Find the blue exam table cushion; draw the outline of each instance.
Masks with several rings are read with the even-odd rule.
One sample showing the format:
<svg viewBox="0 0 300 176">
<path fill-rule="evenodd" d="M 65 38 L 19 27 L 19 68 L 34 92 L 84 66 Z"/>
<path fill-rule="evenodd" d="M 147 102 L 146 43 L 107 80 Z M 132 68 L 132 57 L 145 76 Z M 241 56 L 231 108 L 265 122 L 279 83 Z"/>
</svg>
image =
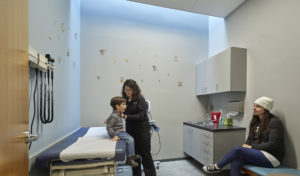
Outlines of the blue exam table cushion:
<svg viewBox="0 0 300 176">
<path fill-rule="evenodd" d="M 50 167 L 50 162 L 52 161 L 56 161 L 54 165 L 71 164 L 77 164 L 82 163 L 80 164 L 88 163 L 92 163 L 102 161 L 106 161 L 109 159 L 105 159 L 83 160 L 76 160 L 68 163 L 60 161 L 60 157 L 59 156 L 61 152 L 69 146 L 73 144 L 78 138 L 84 136 L 87 132 L 89 128 L 88 127 L 86 128 L 81 128 L 71 135 L 62 141 L 41 153 L 36 159 L 35 163 L 35 167 L 39 169 L 47 169 L 47 171 Z M 119 161 L 122 162 L 126 159 L 126 155 L 125 148 L 126 150 L 126 145 L 125 141 L 121 140 L 118 140 L 116 144 L 115 158 L 115 161 Z"/>
<path fill-rule="evenodd" d="M 283 174 L 289 174 L 293 175 L 300 176 L 300 170 L 294 169 L 295 168 L 290 168 L 285 166 L 281 166 L 274 168 L 269 168 L 256 166 L 250 165 L 246 165 L 242 167 L 259 175 L 260 175 L 264 176 L 272 173 Z"/>
</svg>

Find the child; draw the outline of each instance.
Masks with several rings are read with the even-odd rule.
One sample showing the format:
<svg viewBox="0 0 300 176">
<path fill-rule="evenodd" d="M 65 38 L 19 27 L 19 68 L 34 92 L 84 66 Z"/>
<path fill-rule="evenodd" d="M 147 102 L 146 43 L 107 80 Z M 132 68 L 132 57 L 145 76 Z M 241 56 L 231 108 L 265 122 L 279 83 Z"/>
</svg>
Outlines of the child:
<svg viewBox="0 0 300 176">
<path fill-rule="evenodd" d="M 124 116 L 123 113 L 126 109 L 126 101 L 127 100 L 122 97 L 115 97 L 111 99 L 111 105 L 113 109 L 113 111 L 109 117 L 106 121 L 107 126 L 106 127 L 107 131 L 109 135 L 112 139 L 114 141 L 120 140 L 120 139 L 125 141 L 126 143 L 126 153 L 127 157 L 126 164 L 132 167 L 137 167 L 139 164 L 134 161 L 136 159 L 140 159 L 139 155 L 133 155 L 135 154 L 134 149 L 134 140 L 132 136 L 131 136 L 124 130 L 123 125 L 122 117 Z"/>
</svg>

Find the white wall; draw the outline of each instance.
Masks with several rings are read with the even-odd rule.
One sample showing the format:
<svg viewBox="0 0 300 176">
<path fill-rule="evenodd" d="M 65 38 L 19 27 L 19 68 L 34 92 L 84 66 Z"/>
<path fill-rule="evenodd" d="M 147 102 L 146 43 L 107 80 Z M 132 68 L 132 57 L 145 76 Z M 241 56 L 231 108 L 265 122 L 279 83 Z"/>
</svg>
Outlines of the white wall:
<svg viewBox="0 0 300 176">
<path fill-rule="evenodd" d="M 122 84 L 119 77 L 131 78 L 137 81 L 140 86 L 145 97 L 151 101 L 152 109 L 152 115 L 161 129 L 160 133 L 162 141 L 162 152 L 154 159 L 162 159 L 183 157 L 183 151 L 182 136 L 183 132 L 182 125 L 182 121 L 200 121 L 204 111 L 201 107 L 200 103 L 195 95 L 195 63 L 208 57 L 208 18 L 207 16 L 167 9 L 125 1 L 112 1 L 106 0 L 99 2 L 95 0 L 83 0 L 81 4 L 81 98 L 81 126 L 104 126 L 103 122 L 108 116 L 112 110 L 109 104 L 112 97 L 120 95 Z M 158 67 L 158 71 L 153 71 L 152 64 Z M 99 53 L 100 49 L 106 50 L 103 56 Z M 181 80 L 183 84 L 182 88 L 177 86 Z M 153 144 L 154 151 L 158 145 Z M 173 56 L 177 56 L 178 62 Z"/>
<path fill-rule="evenodd" d="M 279 0 L 249 0 L 223 21 L 213 17 L 209 19 L 210 26 L 209 53 L 209 57 L 231 46 L 244 47 L 248 49 L 247 74 L 247 91 L 245 101 L 245 114 L 241 125 L 248 127 L 252 114 L 252 109 L 254 100 L 262 95 L 272 97 L 275 101 L 275 106 L 272 112 L 276 115 L 283 121 L 285 129 L 285 138 L 286 154 L 284 164 L 300 168 L 300 138 L 298 137 L 300 124 L 299 115 L 300 82 L 298 76 L 300 72 L 299 68 L 300 64 L 299 52 L 300 40 L 300 25 L 299 21 L 300 13 L 299 9 L 300 5 L 300 1 L 296 0 L 289 0 L 285 1 Z M 219 100 L 222 101 L 222 95 Z"/>
<path fill-rule="evenodd" d="M 41 121 L 36 116 L 33 128 L 33 133 L 39 135 L 39 140 L 33 143 L 30 150 L 30 157 L 31 157 L 48 147 L 67 135 L 80 127 L 80 37 L 80 0 L 29 0 L 29 45 L 42 54 L 50 53 L 52 57 L 56 58 L 55 64 L 54 85 L 54 120 L 51 124 L 42 125 Z M 29 84 L 30 94 L 30 106 L 29 123 L 31 123 L 33 114 L 33 99 L 32 97 L 34 88 L 35 76 L 33 69 L 30 73 L 30 80 Z M 61 24 L 64 23 L 64 32 L 62 31 Z M 70 50 L 70 56 L 67 56 L 68 47 Z M 75 39 L 75 32 L 79 36 Z M 56 59 L 60 58 L 60 62 Z"/>
</svg>

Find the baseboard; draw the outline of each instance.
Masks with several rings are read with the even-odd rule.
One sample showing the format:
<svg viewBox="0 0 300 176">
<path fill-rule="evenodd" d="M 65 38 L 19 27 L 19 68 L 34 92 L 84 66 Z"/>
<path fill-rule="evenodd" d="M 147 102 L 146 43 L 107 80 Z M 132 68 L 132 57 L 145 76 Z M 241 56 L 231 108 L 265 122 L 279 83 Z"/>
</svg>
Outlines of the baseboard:
<svg viewBox="0 0 300 176">
<path fill-rule="evenodd" d="M 57 140 L 48 146 L 36 153 L 31 156 L 29 156 L 29 172 L 33 166 L 34 166 L 36 158 L 43 152 L 48 149 L 57 144 L 71 135 L 79 129 L 81 128 L 79 128 L 71 132 L 65 136 Z"/>
<path fill-rule="evenodd" d="M 179 160 L 190 159 L 190 157 L 180 157 L 178 158 L 173 158 L 167 159 L 155 160 L 154 163 L 155 161 L 166 162 Z"/>
</svg>

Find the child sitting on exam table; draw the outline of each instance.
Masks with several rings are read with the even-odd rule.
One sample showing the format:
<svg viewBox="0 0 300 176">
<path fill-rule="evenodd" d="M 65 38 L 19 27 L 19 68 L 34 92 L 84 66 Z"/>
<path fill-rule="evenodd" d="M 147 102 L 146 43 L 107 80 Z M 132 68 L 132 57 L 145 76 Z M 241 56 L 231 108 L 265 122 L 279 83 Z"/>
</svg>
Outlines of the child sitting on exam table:
<svg viewBox="0 0 300 176">
<path fill-rule="evenodd" d="M 106 127 L 107 131 L 109 135 L 112 139 L 114 141 L 120 140 L 124 140 L 126 144 L 126 155 L 127 157 L 126 164 L 132 167 L 138 167 L 136 166 L 140 165 L 133 160 L 140 159 L 140 155 L 135 155 L 134 146 L 134 138 L 126 132 L 124 128 L 123 129 L 123 124 L 122 117 L 124 117 L 123 113 L 126 109 L 126 101 L 127 100 L 122 97 L 115 97 L 111 99 L 111 105 L 113 109 L 113 111 L 105 122 L 107 126 Z"/>
</svg>

